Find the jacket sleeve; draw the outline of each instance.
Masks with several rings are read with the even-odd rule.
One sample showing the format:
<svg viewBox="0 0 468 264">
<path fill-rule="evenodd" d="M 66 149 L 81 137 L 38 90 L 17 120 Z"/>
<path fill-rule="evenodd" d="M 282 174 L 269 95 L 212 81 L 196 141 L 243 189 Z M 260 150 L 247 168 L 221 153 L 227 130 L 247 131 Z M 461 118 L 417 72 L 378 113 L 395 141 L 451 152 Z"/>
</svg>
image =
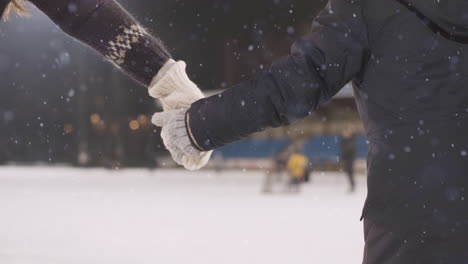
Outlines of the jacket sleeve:
<svg viewBox="0 0 468 264">
<path fill-rule="evenodd" d="M 292 46 L 291 54 L 275 62 L 269 71 L 258 75 L 255 79 L 241 83 L 218 95 L 203 99 L 193 104 L 186 114 L 186 123 L 188 132 L 194 146 L 203 151 L 211 150 L 246 137 L 251 134 L 268 128 L 287 125 L 296 120 L 304 118 L 311 114 L 319 105 L 329 100 L 347 83 L 356 77 L 362 69 L 367 53 L 367 31 L 362 12 L 361 2 L 357 0 L 330 0 L 325 9 L 321 11 L 314 21 L 310 32 Z"/>
<path fill-rule="evenodd" d="M 148 34 L 146 30 L 140 26 L 138 22 L 114 0 L 30 0 L 30 2 L 36 6 L 50 18 L 65 32 L 76 39 L 86 44 L 98 52 L 119 67 L 133 78 L 146 86 L 148 86 L 161 68 L 171 57 L 169 53 L 163 45 L 160 40 Z"/>
</svg>

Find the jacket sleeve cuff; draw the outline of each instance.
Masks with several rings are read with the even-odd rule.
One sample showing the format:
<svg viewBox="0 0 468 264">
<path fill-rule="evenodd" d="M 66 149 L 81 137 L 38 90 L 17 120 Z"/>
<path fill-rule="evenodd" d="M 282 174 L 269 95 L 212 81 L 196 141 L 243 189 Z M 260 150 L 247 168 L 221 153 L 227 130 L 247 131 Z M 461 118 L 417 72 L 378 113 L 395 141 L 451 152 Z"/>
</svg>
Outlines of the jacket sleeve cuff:
<svg viewBox="0 0 468 264">
<path fill-rule="evenodd" d="M 190 114 L 189 110 L 188 110 L 185 115 L 185 122 L 188 136 L 189 136 L 190 141 L 194 147 L 198 150 L 204 152 L 209 150 L 207 150 L 203 149 L 195 137 L 192 130 L 190 122 Z"/>
</svg>

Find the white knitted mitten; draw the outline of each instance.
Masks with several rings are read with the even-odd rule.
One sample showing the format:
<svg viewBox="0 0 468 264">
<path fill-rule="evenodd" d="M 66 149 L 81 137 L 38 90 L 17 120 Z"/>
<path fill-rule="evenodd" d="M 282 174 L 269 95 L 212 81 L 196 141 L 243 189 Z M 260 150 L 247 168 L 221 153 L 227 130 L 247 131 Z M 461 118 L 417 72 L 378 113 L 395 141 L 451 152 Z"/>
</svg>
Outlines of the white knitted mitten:
<svg viewBox="0 0 468 264">
<path fill-rule="evenodd" d="M 149 88 L 149 92 L 150 96 L 161 100 L 164 110 L 173 110 L 190 107 L 191 104 L 200 99 L 204 98 L 203 94 L 196 84 L 190 80 L 186 72 L 186 64 L 182 61 L 177 62 L 171 59 L 163 67 L 154 78 Z"/>
<path fill-rule="evenodd" d="M 189 170 L 197 170 L 205 166 L 211 157 L 212 151 L 203 152 L 195 148 L 192 144 L 187 133 L 185 118 L 185 116 L 187 109 L 179 109 L 177 110 L 173 110 L 156 113 L 152 119 L 153 124 L 162 128 L 161 136 L 166 147 L 171 154 L 174 161 L 183 166 Z"/>
</svg>

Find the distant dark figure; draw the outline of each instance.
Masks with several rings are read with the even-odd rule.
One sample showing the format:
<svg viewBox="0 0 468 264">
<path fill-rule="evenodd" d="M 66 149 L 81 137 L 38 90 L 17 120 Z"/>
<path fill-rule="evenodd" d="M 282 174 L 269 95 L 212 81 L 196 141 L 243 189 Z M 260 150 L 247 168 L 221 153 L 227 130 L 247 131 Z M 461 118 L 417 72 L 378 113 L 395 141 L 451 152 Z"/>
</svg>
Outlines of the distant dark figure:
<svg viewBox="0 0 468 264">
<path fill-rule="evenodd" d="M 343 169 L 347 176 L 349 181 L 350 187 L 349 191 L 354 192 L 356 187 L 354 175 L 354 164 L 356 153 L 355 136 L 351 131 L 346 130 L 342 135 L 341 148 L 341 160 L 343 165 Z"/>
<path fill-rule="evenodd" d="M 272 193 L 273 191 L 273 187 L 275 180 L 280 180 L 283 174 L 286 170 L 286 166 L 288 158 L 288 153 L 287 148 L 280 150 L 274 157 L 273 157 L 271 169 L 270 169 L 266 171 L 265 180 L 263 186 L 262 192 L 267 193 Z"/>
<path fill-rule="evenodd" d="M 313 169 L 312 162 L 309 161 L 305 169 L 304 179 L 304 183 L 309 183 L 311 180 L 311 176 Z"/>
</svg>

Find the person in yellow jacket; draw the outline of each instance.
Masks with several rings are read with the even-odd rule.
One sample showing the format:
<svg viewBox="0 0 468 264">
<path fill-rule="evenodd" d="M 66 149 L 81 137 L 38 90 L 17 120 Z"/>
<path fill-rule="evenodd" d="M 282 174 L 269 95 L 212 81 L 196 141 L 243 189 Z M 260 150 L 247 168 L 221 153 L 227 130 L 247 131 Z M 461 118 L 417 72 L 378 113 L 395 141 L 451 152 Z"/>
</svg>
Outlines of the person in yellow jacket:
<svg viewBox="0 0 468 264">
<path fill-rule="evenodd" d="M 287 170 L 290 176 L 290 182 L 289 180 L 288 190 L 297 192 L 299 189 L 300 185 L 304 180 L 309 172 L 309 159 L 305 156 L 299 153 L 294 153 L 296 154 L 291 155 L 288 161 L 287 166 Z"/>
</svg>

